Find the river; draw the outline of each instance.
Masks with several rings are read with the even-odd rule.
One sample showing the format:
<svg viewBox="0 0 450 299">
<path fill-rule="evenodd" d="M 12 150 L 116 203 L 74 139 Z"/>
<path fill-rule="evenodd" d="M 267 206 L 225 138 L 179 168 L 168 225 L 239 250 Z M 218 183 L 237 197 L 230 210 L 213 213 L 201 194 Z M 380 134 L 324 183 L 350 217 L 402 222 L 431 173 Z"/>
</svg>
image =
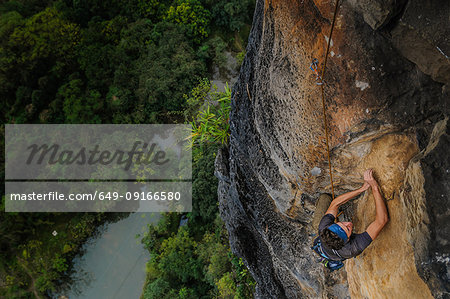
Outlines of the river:
<svg viewBox="0 0 450 299">
<path fill-rule="evenodd" d="M 107 223 L 100 228 L 100 232 L 96 238 L 92 238 L 83 245 L 83 255 L 74 258 L 74 272 L 71 276 L 72 283 L 63 287 L 62 291 L 51 297 L 56 298 L 84 299 L 95 298 L 107 298 L 111 299 L 118 298 L 140 298 L 146 277 L 145 265 L 149 258 L 149 254 L 140 242 L 143 235 L 147 230 L 147 224 L 156 223 L 160 216 L 159 213 L 132 213 L 126 218 L 114 223 Z M 137 233 L 141 236 L 136 238 Z"/>
</svg>

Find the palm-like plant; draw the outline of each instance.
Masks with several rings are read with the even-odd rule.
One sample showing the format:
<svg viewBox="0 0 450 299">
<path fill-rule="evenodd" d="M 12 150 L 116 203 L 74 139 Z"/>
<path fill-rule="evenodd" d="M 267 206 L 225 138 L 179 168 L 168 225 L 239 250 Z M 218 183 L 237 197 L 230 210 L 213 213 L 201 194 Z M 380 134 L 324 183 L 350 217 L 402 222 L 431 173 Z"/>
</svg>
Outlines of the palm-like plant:
<svg viewBox="0 0 450 299">
<path fill-rule="evenodd" d="M 213 90 L 201 99 L 196 99 L 196 101 L 202 100 L 203 103 L 197 113 L 189 123 L 192 125 L 192 131 L 189 137 L 188 136 L 190 148 L 195 144 L 203 143 L 216 144 L 227 144 L 229 136 L 229 115 L 231 108 L 230 104 L 231 102 L 231 90 L 226 82 L 225 91 L 223 92 L 218 92 L 217 87 L 213 84 Z M 194 102 L 191 97 L 190 102 Z"/>
</svg>

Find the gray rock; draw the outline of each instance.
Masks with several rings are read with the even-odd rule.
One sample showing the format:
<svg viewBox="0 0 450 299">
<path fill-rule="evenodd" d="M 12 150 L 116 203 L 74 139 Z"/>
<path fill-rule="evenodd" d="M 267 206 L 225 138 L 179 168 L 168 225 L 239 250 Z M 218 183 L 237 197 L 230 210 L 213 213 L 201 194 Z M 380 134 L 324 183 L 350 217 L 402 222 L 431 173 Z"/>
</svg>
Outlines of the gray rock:
<svg viewBox="0 0 450 299">
<path fill-rule="evenodd" d="M 425 1 L 413 0 L 409 0 L 404 13 L 399 21 L 391 32 L 393 44 L 404 56 L 417 65 L 422 72 L 431 76 L 434 80 L 444 83 L 450 83 L 450 1 L 444 0 Z"/>
<path fill-rule="evenodd" d="M 375 30 L 387 24 L 393 17 L 397 15 L 407 1 L 407 0 L 398 1 L 392 0 L 349 0 L 350 5 L 356 10 L 363 16 L 365 22 L 368 24 Z"/>
</svg>

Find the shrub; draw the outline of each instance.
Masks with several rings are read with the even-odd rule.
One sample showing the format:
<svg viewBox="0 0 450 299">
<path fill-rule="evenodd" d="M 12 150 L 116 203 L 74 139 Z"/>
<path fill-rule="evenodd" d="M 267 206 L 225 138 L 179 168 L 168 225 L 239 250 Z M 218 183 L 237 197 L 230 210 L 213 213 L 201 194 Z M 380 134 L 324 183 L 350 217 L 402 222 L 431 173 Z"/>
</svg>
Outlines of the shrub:
<svg viewBox="0 0 450 299">
<path fill-rule="evenodd" d="M 175 6 L 170 6 L 166 16 L 166 20 L 174 23 L 183 24 L 187 28 L 187 32 L 189 36 L 193 38 L 196 43 L 200 43 L 202 40 L 208 36 L 208 29 L 210 18 L 210 14 L 208 10 L 206 10 L 198 0 L 177 0 Z"/>
<path fill-rule="evenodd" d="M 205 82 L 204 80 L 200 82 L 200 92 L 191 92 L 191 96 L 187 97 L 187 105 L 193 107 L 201 106 L 200 110 L 194 115 L 190 121 L 192 128 L 192 133 L 190 136 L 190 146 L 197 144 L 227 144 L 229 136 L 229 114 L 231 110 L 231 90 L 227 83 L 224 92 L 217 92 L 217 88 L 214 84 L 212 87 L 214 89 L 205 96 Z"/>
</svg>

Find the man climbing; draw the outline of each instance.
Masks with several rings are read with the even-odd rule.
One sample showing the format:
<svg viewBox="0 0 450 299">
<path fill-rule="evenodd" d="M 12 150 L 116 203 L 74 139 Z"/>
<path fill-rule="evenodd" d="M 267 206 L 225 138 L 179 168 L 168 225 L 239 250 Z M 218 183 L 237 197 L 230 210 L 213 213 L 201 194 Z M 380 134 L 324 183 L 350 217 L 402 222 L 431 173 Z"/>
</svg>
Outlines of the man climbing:
<svg viewBox="0 0 450 299">
<path fill-rule="evenodd" d="M 313 249 L 325 259 L 325 265 L 332 270 L 338 269 L 344 265 L 340 261 L 359 255 L 378 235 L 388 221 L 388 216 L 386 206 L 381 194 L 379 186 L 373 175 L 373 170 L 369 169 L 364 172 L 364 183 L 362 187 L 356 190 L 341 195 L 337 197 L 332 201 L 330 196 L 326 195 L 322 195 L 319 199 L 318 205 L 313 223 L 317 223 L 317 219 L 323 214 L 323 210 L 328 206 L 324 216 L 322 217 L 318 226 L 319 236 L 314 242 Z M 353 226 L 352 222 L 340 222 L 334 223 L 336 217 L 340 206 L 371 187 L 375 202 L 376 214 L 375 220 L 367 227 L 366 231 L 360 234 L 352 234 Z M 328 204 L 331 200 L 331 204 Z"/>
</svg>

